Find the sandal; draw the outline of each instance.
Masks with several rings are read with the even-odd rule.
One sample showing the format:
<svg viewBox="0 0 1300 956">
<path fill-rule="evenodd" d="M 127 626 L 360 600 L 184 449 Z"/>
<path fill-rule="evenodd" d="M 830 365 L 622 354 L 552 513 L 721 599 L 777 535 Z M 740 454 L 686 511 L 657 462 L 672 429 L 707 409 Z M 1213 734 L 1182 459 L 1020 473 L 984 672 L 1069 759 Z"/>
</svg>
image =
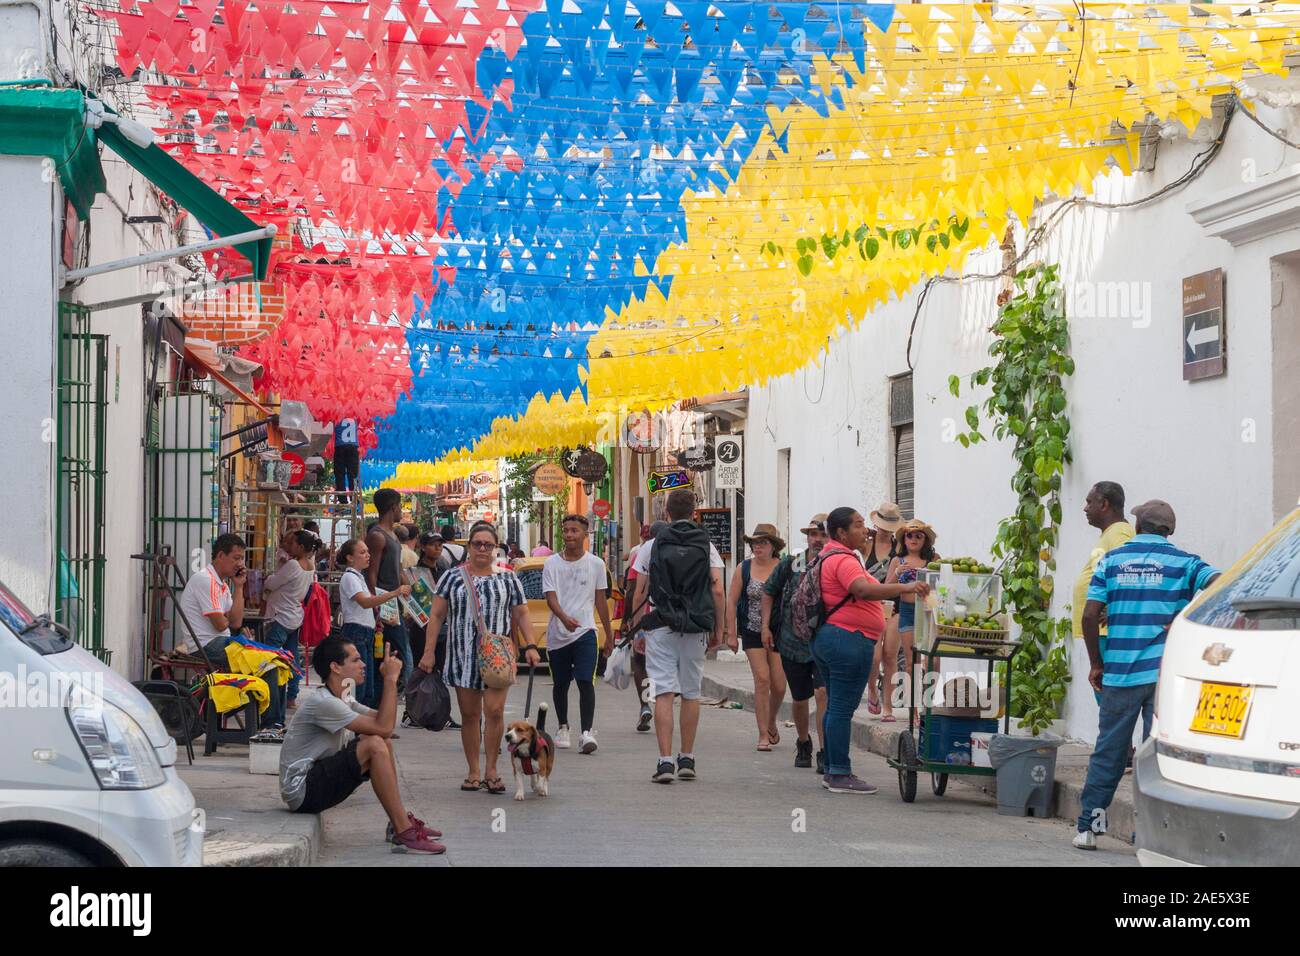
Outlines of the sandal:
<svg viewBox="0 0 1300 956">
<path fill-rule="evenodd" d="M 463 781 L 460 790 L 468 792 L 476 792 L 482 788 L 482 781 L 477 778 L 467 777 Z"/>
<path fill-rule="evenodd" d="M 773 746 L 780 744 L 780 737 L 779 732 L 774 731 L 767 734 L 769 742 Z"/>
<path fill-rule="evenodd" d="M 765 739 L 756 746 L 756 750 L 759 752 L 772 752 L 772 747 L 769 741 Z"/>
<path fill-rule="evenodd" d="M 881 706 L 879 701 L 872 701 L 869 696 L 867 703 L 867 709 L 870 715 L 879 715 L 881 712 Z"/>
<path fill-rule="evenodd" d="M 882 723 L 889 723 L 896 722 L 897 718 L 892 714 L 886 714 L 888 715 L 883 715 L 880 719 Z"/>
<path fill-rule="evenodd" d="M 500 777 L 483 780 L 483 788 L 492 794 L 501 794 L 506 792 L 506 787 L 503 781 Z"/>
</svg>

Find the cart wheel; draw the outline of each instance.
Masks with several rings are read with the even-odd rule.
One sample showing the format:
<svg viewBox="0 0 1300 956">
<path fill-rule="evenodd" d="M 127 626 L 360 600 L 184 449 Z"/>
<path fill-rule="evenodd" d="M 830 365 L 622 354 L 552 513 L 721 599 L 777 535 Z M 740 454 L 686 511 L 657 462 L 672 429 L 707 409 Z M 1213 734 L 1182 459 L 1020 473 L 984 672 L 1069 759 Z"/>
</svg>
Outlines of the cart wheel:
<svg viewBox="0 0 1300 956">
<path fill-rule="evenodd" d="M 943 796 L 946 790 L 949 778 L 949 774 L 945 773 L 931 773 L 931 780 L 933 793 L 937 796 Z"/>
<path fill-rule="evenodd" d="M 909 803 L 914 802 L 917 788 L 917 775 L 916 771 L 899 769 L 898 775 L 900 794 L 903 801 Z M 905 732 L 899 735 L 898 754 L 898 763 L 903 766 L 913 766 L 916 762 L 916 744 L 910 733 Z"/>
</svg>

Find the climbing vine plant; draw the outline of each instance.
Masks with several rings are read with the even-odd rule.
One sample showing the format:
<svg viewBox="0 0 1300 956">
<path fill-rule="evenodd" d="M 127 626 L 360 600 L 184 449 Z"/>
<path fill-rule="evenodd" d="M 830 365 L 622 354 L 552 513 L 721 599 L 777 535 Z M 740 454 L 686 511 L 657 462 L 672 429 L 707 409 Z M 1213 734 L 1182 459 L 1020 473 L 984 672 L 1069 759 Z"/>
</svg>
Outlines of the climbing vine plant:
<svg viewBox="0 0 1300 956">
<path fill-rule="evenodd" d="M 1064 380 L 1074 372 L 1064 300 L 1056 265 L 1037 264 L 1014 276 L 1015 292 L 1000 308 L 990 352 L 994 362 L 970 375 L 971 386 L 992 386 L 992 392 L 982 403 L 983 414 L 991 424 L 994 438 L 1012 438 L 1016 469 L 1011 482 L 1018 499 L 1015 512 L 1000 522 L 991 552 L 999 559 L 1006 558 L 1003 571 L 1005 599 L 1021 629 L 1022 644 L 1012 661 L 1014 676 L 1011 711 L 1036 734 L 1057 718 L 1069 684 L 1069 618 L 1054 619 L 1051 610 L 1061 509 L 1059 496 L 1064 468 L 1071 460 Z M 982 440 L 979 405 L 971 405 L 964 413 L 969 430 L 957 436 L 964 447 Z M 956 397 L 961 383 L 956 375 L 949 377 L 949 389 Z"/>
<path fill-rule="evenodd" d="M 879 226 L 861 225 L 853 230 L 846 230 L 841 234 L 828 233 L 800 238 L 796 242 L 796 265 L 802 275 L 809 276 L 819 253 L 832 262 L 838 254 L 856 249 L 859 257 L 865 261 L 875 260 L 884 244 L 905 250 L 911 247 L 923 245 L 933 254 L 941 247 L 947 250 L 953 242 L 963 240 L 969 228 L 969 218 L 960 220 L 951 215 L 945 225 L 935 220 L 923 226 L 891 230 Z M 762 251 L 774 256 L 785 255 L 784 247 L 770 240 L 763 244 Z"/>
</svg>

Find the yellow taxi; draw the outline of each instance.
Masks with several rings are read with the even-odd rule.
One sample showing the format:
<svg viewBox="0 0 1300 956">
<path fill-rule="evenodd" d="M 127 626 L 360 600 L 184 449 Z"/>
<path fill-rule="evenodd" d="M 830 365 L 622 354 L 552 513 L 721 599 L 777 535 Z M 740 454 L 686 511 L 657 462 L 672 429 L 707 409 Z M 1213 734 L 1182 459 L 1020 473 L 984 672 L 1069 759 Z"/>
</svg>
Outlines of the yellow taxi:
<svg viewBox="0 0 1300 956">
<path fill-rule="evenodd" d="M 517 558 L 512 563 L 512 568 L 520 581 L 528 601 L 529 616 L 535 640 L 540 650 L 545 654 L 547 628 L 552 615 L 542 590 L 542 575 L 545 556 Z M 614 610 L 622 596 L 620 589 L 611 582 L 610 595 L 607 602 L 611 618 L 611 626 L 616 636 L 622 620 L 614 618 Z M 603 647 L 604 639 L 603 629 L 597 614 L 596 623 L 598 645 Z"/>
</svg>

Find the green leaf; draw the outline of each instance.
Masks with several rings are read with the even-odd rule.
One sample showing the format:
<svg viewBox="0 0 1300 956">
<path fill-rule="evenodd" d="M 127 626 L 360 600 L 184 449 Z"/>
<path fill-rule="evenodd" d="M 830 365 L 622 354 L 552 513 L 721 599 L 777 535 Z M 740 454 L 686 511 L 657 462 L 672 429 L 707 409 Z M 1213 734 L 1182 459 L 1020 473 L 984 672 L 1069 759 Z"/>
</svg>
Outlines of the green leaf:
<svg viewBox="0 0 1300 956">
<path fill-rule="evenodd" d="M 874 260 L 879 251 L 880 244 L 876 238 L 870 237 L 865 240 L 865 247 L 868 260 Z"/>
<path fill-rule="evenodd" d="M 961 444 L 963 448 L 969 448 L 970 442 L 966 433 L 962 432 L 957 434 L 957 441 Z"/>
<path fill-rule="evenodd" d="M 938 238 L 937 235 L 932 234 L 926 238 L 926 246 L 929 252 L 933 254 L 936 250 L 938 242 Z"/>
<path fill-rule="evenodd" d="M 946 232 L 938 234 L 938 240 L 946 250 L 950 245 L 950 240 L 949 236 Z"/>
<path fill-rule="evenodd" d="M 979 423 L 979 418 L 975 406 L 969 406 L 965 412 L 965 420 L 971 429 L 978 429 Z"/>
<path fill-rule="evenodd" d="M 955 397 L 959 395 L 960 383 L 959 377 L 954 374 L 950 374 L 948 378 L 948 388 L 951 394 Z"/>
<path fill-rule="evenodd" d="M 809 275 L 813 265 L 813 258 L 808 255 L 802 255 L 797 261 L 797 266 L 801 274 L 805 276 Z"/>
</svg>

